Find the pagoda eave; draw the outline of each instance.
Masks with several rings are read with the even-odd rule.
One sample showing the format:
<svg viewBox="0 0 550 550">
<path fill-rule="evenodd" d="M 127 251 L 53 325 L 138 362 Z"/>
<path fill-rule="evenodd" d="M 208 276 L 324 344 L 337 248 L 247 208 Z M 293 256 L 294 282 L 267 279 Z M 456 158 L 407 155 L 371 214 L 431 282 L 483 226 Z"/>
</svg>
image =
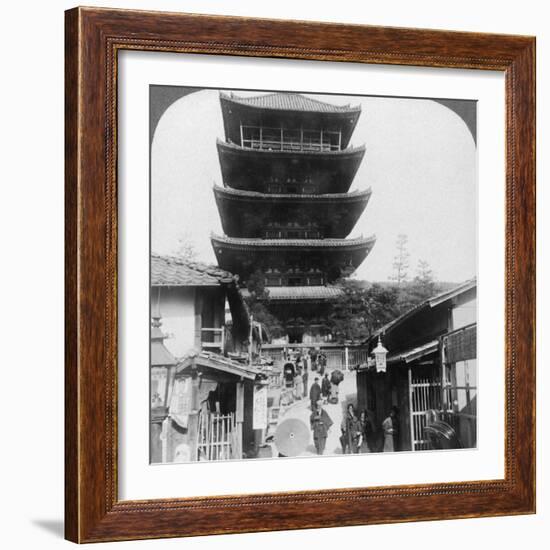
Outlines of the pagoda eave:
<svg viewBox="0 0 550 550">
<path fill-rule="evenodd" d="M 245 277 L 258 270 L 266 272 L 271 268 L 279 268 L 284 271 L 286 265 L 318 265 L 321 270 L 326 273 L 329 282 L 333 281 L 342 276 L 348 276 L 360 266 L 375 244 L 375 237 L 352 239 L 252 239 L 224 237 L 212 235 L 211 241 L 219 266 L 224 269 L 241 274 Z"/>
<path fill-rule="evenodd" d="M 238 154 L 254 157 L 259 155 L 263 159 L 268 158 L 272 156 L 280 158 L 286 157 L 293 158 L 307 158 L 308 160 L 321 159 L 342 159 L 363 157 L 366 147 L 365 145 L 355 147 L 351 146 L 340 150 L 302 150 L 298 148 L 293 150 L 285 149 L 281 150 L 277 149 L 257 148 L 243 147 L 234 142 L 224 141 L 217 138 L 217 144 L 218 148 L 230 150 Z"/>
<path fill-rule="evenodd" d="M 218 246 L 228 249 L 247 251 L 264 251 L 277 250 L 284 251 L 301 250 L 342 251 L 351 251 L 369 249 L 375 244 L 376 236 L 354 238 L 352 239 L 337 239 L 333 238 L 323 239 L 262 239 L 240 238 L 212 235 L 211 240 L 214 246 Z"/>
<path fill-rule="evenodd" d="M 324 303 L 331 302 L 342 296 L 344 292 L 340 287 L 332 286 L 280 286 L 276 287 L 266 287 L 268 297 L 266 298 L 270 302 L 275 302 L 278 304 L 293 303 L 300 301 L 311 303 Z M 248 294 L 247 289 L 241 291 L 245 298 Z"/>
<path fill-rule="evenodd" d="M 229 200 L 233 200 L 241 202 L 256 202 L 263 201 L 267 203 L 275 202 L 281 204 L 302 204 L 302 203 L 319 205 L 320 204 L 350 204 L 368 201 L 372 193 L 370 188 L 363 190 L 357 190 L 346 193 L 306 194 L 263 193 L 254 191 L 248 191 L 213 185 L 215 195 Z"/>
<path fill-rule="evenodd" d="M 284 194 L 268 194 L 238 190 L 214 186 L 214 193 L 225 234 L 231 237 L 265 237 L 265 228 L 270 225 L 283 226 L 298 218 L 302 224 L 309 224 L 320 231 L 325 238 L 344 238 L 348 236 L 366 207 L 371 195 L 371 190 L 355 191 L 351 193 L 312 195 Z"/>
</svg>

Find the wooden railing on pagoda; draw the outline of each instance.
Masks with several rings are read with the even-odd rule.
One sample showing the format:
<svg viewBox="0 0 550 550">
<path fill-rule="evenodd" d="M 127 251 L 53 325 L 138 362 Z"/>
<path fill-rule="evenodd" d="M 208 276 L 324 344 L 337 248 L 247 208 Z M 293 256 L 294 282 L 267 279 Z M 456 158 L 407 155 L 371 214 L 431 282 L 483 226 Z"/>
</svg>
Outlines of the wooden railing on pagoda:
<svg viewBox="0 0 550 550">
<path fill-rule="evenodd" d="M 337 131 L 298 129 L 288 129 L 273 127 L 241 125 L 240 129 L 241 135 L 241 146 L 254 149 L 281 151 L 310 152 L 316 152 L 341 151 L 341 132 Z"/>
</svg>

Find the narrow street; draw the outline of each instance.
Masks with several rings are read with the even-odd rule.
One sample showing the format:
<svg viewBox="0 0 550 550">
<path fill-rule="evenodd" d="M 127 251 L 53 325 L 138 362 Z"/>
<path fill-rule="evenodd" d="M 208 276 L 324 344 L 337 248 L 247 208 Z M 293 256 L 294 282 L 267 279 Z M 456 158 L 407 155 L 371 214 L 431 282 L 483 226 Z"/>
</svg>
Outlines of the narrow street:
<svg viewBox="0 0 550 550">
<path fill-rule="evenodd" d="M 330 417 L 333 423 L 328 435 L 324 455 L 342 454 L 342 448 L 339 440 L 341 433 L 340 426 L 348 403 L 356 404 L 357 393 L 356 380 L 356 371 L 345 372 L 345 377 L 339 386 L 339 402 L 336 404 L 325 404 L 324 408 Z M 311 411 L 309 397 L 309 389 L 314 380 L 314 373 L 310 373 L 308 384 L 308 397 L 294 403 L 286 410 L 279 420 L 279 423 L 291 418 L 299 419 L 306 424 L 309 429 Z M 309 456 L 316 455 L 316 452 L 313 440 L 312 434 L 306 451 L 299 456 Z"/>
</svg>

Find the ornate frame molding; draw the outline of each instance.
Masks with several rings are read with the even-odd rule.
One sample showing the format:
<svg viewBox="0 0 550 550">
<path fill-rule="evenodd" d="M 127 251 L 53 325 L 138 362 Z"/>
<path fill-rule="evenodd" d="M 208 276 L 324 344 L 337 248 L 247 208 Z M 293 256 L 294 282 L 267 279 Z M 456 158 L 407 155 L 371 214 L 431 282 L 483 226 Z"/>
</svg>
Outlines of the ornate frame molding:
<svg viewBox="0 0 550 550">
<path fill-rule="evenodd" d="M 531 37 L 257 19 L 86 8 L 66 11 L 66 166 L 65 170 L 66 202 L 66 538 L 76 542 L 88 542 L 428 520 L 534 513 L 535 507 L 535 39 Z M 506 92 L 506 406 L 505 479 L 469 482 L 217 497 L 205 497 L 144 501 L 118 501 L 117 478 L 117 53 L 125 49 L 170 52 L 270 57 L 494 70 L 505 72 Z"/>
</svg>

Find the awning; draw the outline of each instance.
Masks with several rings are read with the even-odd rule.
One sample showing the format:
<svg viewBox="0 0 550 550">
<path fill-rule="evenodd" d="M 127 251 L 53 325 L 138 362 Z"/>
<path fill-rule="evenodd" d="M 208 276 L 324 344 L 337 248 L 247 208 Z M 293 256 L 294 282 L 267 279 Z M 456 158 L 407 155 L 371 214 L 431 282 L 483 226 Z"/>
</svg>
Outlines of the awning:
<svg viewBox="0 0 550 550">
<path fill-rule="evenodd" d="M 427 343 L 417 347 L 392 355 L 388 356 L 387 361 L 389 363 L 395 363 L 402 362 L 409 363 L 430 354 L 437 352 L 439 345 L 439 340 L 434 340 Z"/>
<path fill-rule="evenodd" d="M 194 367 L 204 367 L 224 372 L 235 376 L 253 380 L 262 372 L 260 368 L 250 365 L 243 364 L 218 354 L 205 352 L 199 354 L 194 356 L 188 356 L 177 369 L 176 375 L 186 374 L 185 371 Z"/>
</svg>

